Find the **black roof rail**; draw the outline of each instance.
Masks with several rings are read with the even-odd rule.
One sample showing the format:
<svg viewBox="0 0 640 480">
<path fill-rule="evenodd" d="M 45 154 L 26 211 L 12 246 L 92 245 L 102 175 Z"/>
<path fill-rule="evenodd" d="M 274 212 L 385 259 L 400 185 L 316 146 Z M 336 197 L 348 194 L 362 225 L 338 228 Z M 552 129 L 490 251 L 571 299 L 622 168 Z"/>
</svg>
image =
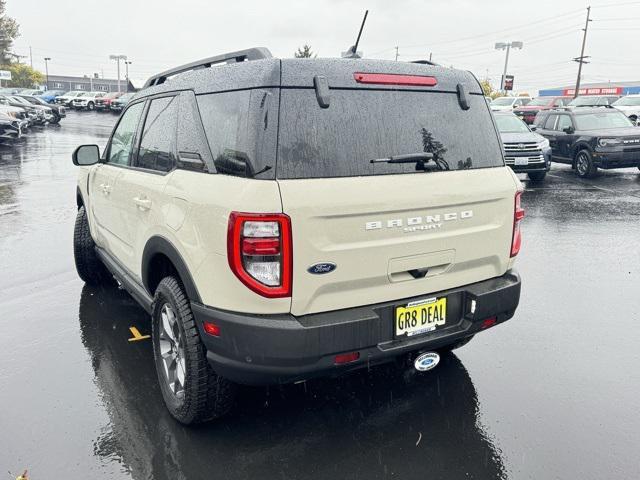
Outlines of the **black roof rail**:
<svg viewBox="0 0 640 480">
<path fill-rule="evenodd" d="M 424 59 L 426 60 L 416 60 L 409 62 L 412 63 L 428 65 L 436 66 L 440 66 L 440 65 L 434 62 Z"/>
<path fill-rule="evenodd" d="M 203 68 L 207 68 L 219 63 L 227 63 L 248 61 L 272 58 L 271 52 L 266 47 L 257 47 L 253 48 L 226 53 L 192 62 L 164 71 L 149 78 L 142 88 L 163 84 L 169 78 L 178 74 Z"/>
</svg>

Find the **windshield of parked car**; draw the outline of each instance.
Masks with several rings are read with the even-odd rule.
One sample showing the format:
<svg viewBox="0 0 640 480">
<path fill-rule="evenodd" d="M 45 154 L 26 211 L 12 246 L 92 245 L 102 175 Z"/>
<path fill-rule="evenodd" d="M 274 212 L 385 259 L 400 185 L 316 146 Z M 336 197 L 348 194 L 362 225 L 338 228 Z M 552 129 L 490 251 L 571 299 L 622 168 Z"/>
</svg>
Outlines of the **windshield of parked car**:
<svg viewBox="0 0 640 480">
<path fill-rule="evenodd" d="M 530 101 L 527 105 L 528 106 L 545 106 L 549 104 L 552 99 L 548 97 L 547 98 L 541 97 L 540 97 Z"/>
<path fill-rule="evenodd" d="M 495 118 L 498 129 L 501 133 L 525 133 L 530 131 L 524 122 L 514 115 L 508 114 L 510 115 L 495 115 Z"/>
<path fill-rule="evenodd" d="M 623 97 L 618 100 L 612 104 L 614 107 L 619 106 L 640 106 L 640 96 L 626 96 L 628 97 Z"/>
<path fill-rule="evenodd" d="M 601 113 L 594 113 L 578 115 L 575 116 L 576 124 L 578 130 L 590 130 L 609 129 L 629 127 L 634 127 L 633 123 L 622 113 L 618 111 L 606 111 Z"/>
<path fill-rule="evenodd" d="M 500 106 L 509 106 L 513 104 L 515 100 L 515 98 L 511 97 L 499 97 L 501 98 L 497 98 L 492 101 L 491 105 Z"/>
<path fill-rule="evenodd" d="M 29 105 L 31 103 L 26 100 L 20 97 L 12 96 L 11 95 L 10 99 L 16 102 L 23 104 Z"/>
<path fill-rule="evenodd" d="M 583 106 L 596 105 L 597 103 L 598 97 L 588 96 L 580 96 L 571 101 L 568 105 L 571 106 Z"/>
<path fill-rule="evenodd" d="M 133 96 L 135 94 L 131 93 L 127 93 L 119 97 L 118 100 L 122 101 L 126 101 L 130 100 Z"/>
</svg>

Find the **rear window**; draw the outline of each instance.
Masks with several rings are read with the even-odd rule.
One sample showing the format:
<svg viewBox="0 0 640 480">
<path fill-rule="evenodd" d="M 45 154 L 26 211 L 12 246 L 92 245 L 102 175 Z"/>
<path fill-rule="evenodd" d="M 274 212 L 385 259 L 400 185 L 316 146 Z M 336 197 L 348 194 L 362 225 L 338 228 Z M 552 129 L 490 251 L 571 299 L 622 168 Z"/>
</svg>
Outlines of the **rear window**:
<svg viewBox="0 0 640 480">
<path fill-rule="evenodd" d="M 438 93 L 401 90 L 331 90 L 331 105 L 325 109 L 319 108 L 314 89 L 282 89 L 281 100 L 277 174 L 278 178 L 307 178 L 361 176 L 407 173 L 425 173 L 413 164 L 370 163 L 372 159 L 423 152 L 432 153 L 444 169 L 453 170 L 495 167 L 504 165 L 498 137 L 484 98 L 479 95 L 469 95 L 470 110 L 461 110 L 456 93 Z"/>
</svg>

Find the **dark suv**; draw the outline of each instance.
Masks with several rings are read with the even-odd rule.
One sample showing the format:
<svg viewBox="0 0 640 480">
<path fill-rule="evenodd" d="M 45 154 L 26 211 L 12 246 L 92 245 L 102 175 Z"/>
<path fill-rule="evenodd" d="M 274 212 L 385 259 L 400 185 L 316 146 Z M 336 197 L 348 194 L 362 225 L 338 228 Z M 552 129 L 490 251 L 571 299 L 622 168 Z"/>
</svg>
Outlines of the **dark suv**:
<svg viewBox="0 0 640 480">
<path fill-rule="evenodd" d="M 560 163 L 571 164 L 580 177 L 594 177 L 598 168 L 606 169 L 640 167 L 640 128 L 636 127 L 625 115 L 616 109 L 606 108 L 581 108 L 571 111 L 556 110 L 540 113 L 536 118 L 535 130 L 549 140 L 552 151 L 552 161 Z"/>
</svg>

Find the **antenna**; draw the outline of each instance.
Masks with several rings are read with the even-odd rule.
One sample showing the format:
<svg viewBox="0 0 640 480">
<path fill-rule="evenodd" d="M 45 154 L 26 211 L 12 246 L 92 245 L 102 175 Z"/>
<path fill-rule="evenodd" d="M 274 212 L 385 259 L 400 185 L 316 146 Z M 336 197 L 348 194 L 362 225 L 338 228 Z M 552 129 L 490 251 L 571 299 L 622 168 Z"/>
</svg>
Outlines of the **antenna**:
<svg viewBox="0 0 640 480">
<path fill-rule="evenodd" d="M 342 55 L 343 58 L 362 58 L 358 55 L 357 50 L 360 40 L 365 23 L 368 15 L 368 10 L 366 10 L 359 31 L 355 44 L 348 49 L 346 53 L 345 51 Z"/>
</svg>

